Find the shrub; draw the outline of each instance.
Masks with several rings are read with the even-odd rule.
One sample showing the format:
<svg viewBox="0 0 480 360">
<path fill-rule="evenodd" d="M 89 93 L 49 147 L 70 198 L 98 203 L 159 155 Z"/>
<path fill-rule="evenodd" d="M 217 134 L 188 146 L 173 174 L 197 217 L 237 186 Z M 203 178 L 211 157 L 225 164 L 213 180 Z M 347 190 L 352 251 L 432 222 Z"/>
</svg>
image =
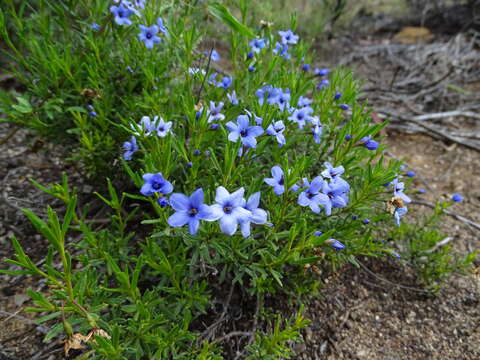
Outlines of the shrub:
<svg viewBox="0 0 480 360">
<path fill-rule="evenodd" d="M 3 107 L 10 119 L 61 141 L 73 143 L 74 159 L 81 160 L 95 180 L 123 169 L 137 189 L 117 189 L 108 179 L 107 194 L 97 194 L 111 210 L 111 225 L 96 231 L 85 212 L 78 208 L 75 191 L 69 188 L 66 175 L 61 183 L 47 187 L 37 184 L 43 190 L 65 202 L 66 211 L 62 219 L 49 207 L 45 219 L 26 209 L 25 214 L 51 245 L 43 267 L 34 264 L 14 237 L 16 259 L 9 262 L 23 269 L 2 272 L 46 277 L 51 287 L 49 294 L 30 292 L 35 306 L 28 310 L 44 313 L 39 322 L 57 319 L 45 342 L 65 331 L 67 351 L 80 342 L 93 348 L 83 356 L 99 359 L 221 358 L 236 353 L 224 343 L 234 337 L 248 359 L 289 357 L 291 341 L 299 341 L 299 330 L 309 322 L 302 317 L 301 296 L 314 293 L 318 285 L 318 266 L 338 267 L 347 262 L 356 263 L 356 256 L 396 256 L 393 245 L 377 240 L 379 223 L 388 228 L 400 223 L 409 201 L 399 174 L 400 162 L 383 159 L 380 131 L 386 124 L 372 124 L 369 109 L 357 102 L 358 86 L 347 69 L 314 69 L 312 57 L 294 32 L 264 24 L 254 31 L 236 19 L 225 6 L 217 2 L 120 2 L 83 0 L 72 2 L 39 1 L 24 18 L 9 0 L 1 18 L 11 15 L 18 30 L 15 42 L 2 30 L 17 67 L 12 69 L 27 89 L 12 106 L 6 99 Z M 203 21 L 206 17 L 227 33 L 228 49 L 205 46 Z M 292 309 L 288 319 L 269 310 L 266 299 L 286 297 Z M 249 1 L 239 1 L 240 18 L 247 18 Z M 80 232 L 79 242 L 67 243 L 67 235 Z M 240 310 L 237 323 L 233 319 L 235 309 Z M 59 260 L 60 270 L 53 265 Z"/>
</svg>

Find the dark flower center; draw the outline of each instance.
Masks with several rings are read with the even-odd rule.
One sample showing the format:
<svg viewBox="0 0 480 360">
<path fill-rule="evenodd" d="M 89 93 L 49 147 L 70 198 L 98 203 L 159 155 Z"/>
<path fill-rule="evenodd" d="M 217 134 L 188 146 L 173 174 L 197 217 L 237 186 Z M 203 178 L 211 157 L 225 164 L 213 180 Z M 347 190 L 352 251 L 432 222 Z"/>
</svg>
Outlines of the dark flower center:
<svg viewBox="0 0 480 360">
<path fill-rule="evenodd" d="M 231 213 L 233 209 L 232 206 L 228 205 L 226 206 L 224 206 L 223 210 L 226 214 L 230 214 Z"/>
<path fill-rule="evenodd" d="M 248 133 L 247 129 L 245 129 L 241 131 L 240 134 L 243 138 L 244 137 L 248 135 Z"/>
<path fill-rule="evenodd" d="M 315 195 L 315 194 L 308 192 L 307 193 L 307 197 L 308 199 L 312 199 Z"/>
<path fill-rule="evenodd" d="M 163 126 L 162 126 L 157 129 L 161 132 L 163 132 L 165 130 Z"/>
<path fill-rule="evenodd" d="M 300 121 L 301 120 L 304 118 L 304 114 L 301 112 L 300 111 L 297 115 L 297 117 Z"/>
<path fill-rule="evenodd" d="M 160 183 L 156 182 L 155 181 L 152 185 L 152 188 L 156 190 L 160 189 L 161 185 Z"/>
<path fill-rule="evenodd" d="M 149 39 L 150 39 L 154 36 L 149 32 L 146 33 L 146 38 Z"/>
<path fill-rule="evenodd" d="M 198 209 L 194 207 L 193 207 L 189 210 L 188 214 L 192 217 L 194 216 L 198 213 Z"/>
<path fill-rule="evenodd" d="M 284 185 L 284 180 L 283 176 L 282 176 L 278 183 L 280 184 L 278 185 Z"/>
</svg>

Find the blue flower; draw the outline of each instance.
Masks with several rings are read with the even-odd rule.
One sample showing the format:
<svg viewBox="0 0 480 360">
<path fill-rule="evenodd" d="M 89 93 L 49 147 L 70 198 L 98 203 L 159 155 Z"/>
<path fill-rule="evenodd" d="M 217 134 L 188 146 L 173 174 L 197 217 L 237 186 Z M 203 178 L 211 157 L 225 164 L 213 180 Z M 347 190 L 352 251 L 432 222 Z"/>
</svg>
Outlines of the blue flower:
<svg viewBox="0 0 480 360">
<path fill-rule="evenodd" d="M 219 102 L 216 106 L 214 101 L 210 101 L 210 108 L 207 112 L 207 122 L 210 123 L 214 121 L 221 121 L 225 119 L 225 116 L 222 114 L 220 112 L 224 104 L 223 102 Z"/>
<path fill-rule="evenodd" d="M 146 135 L 146 136 L 150 135 L 156 130 L 156 126 L 155 121 L 152 121 L 149 116 L 143 116 L 140 121 L 140 122 L 137 126 L 141 131 L 141 133 L 137 132 L 134 125 L 135 124 L 131 124 L 131 128 L 135 131 L 135 135 Z"/>
<path fill-rule="evenodd" d="M 280 88 L 278 88 L 272 87 L 267 93 L 268 96 L 267 101 L 270 105 L 278 104 L 279 99 L 282 94 L 283 94 L 283 90 Z M 288 93 L 289 95 L 289 90 Z"/>
<path fill-rule="evenodd" d="M 140 191 L 144 196 L 148 196 L 152 195 L 157 192 L 163 194 L 163 195 L 171 193 L 173 191 L 173 187 L 171 183 L 165 179 L 161 173 L 157 173 L 155 174 L 151 173 L 147 173 L 143 175 L 144 183 L 140 190 Z"/>
<path fill-rule="evenodd" d="M 398 253 L 392 250 L 390 253 L 392 256 L 398 259 L 402 258 L 400 257 L 402 256 Z"/>
<path fill-rule="evenodd" d="M 211 206 L 213 218 L 220 220 L 220 227 L 223 232 L 228 235 L 232 235 L 237 231 L 238 223 L 248 222 L 252 215 L 252 213 L 243 207 L 244 203 L 243 194 L 244 196 L 244 188 L 242 187 L 231 194 L 223 187 L 221 186 L 217 188 L 216 193 L 215 204 Z"/>
<path fill-rule="evenodd" d="M 270 98 L 270 97 L 275 91 L 275 87 L 274 89 L 272 85 L 265 85 L 257 90 L 256 93 L 255 93 L 258 98 L 258 100 L 260 105 L 263 105 L 265 98 Z"/>
<path fill-rule="evenodd" d="M 168 199 L 168 198 L 162 196 L 157 199 L 157 202 L 161 208 L 164 208 L 170 204 L 169 200 Z"/>
<path fill-rule="evenodd" d="M 290 55 L 288 52 L 288 45 L 277 42 L 274 49 L 272 50 L 273 52 L 274 53 L 288 60 L 289 58 L 290 60 Z"/>
<path fill-rule="evenodd" d="M 321 84 L 317 85 L 317 89 L 321 90 L 322 89 L 328 86 L 330 83 L 328 79 L 324 79 L 319 83 Z"/>
<path fill-rule="evenodd" d="M 409 171 L 405 174 L 406 176 L 411 178 L 416 176 L 416 172 L 412 171 Z"/>
<path fill-rule="evenodd" d="M 232 77 L 224 76 L 220 82 L 217 82 L 216 86 L 219 87 L 221 87 L 225 89 L 228 89 L 231 85 L 233 81 Z"/>
<path fill-rule="evenodd" d="M 94 111 L 90 111 L 89 114 L 91 117 L 96 117 L 97 115 L 98 114 Z"/>
<path fill-rule="evenodd" d="M 334 168 L 330 162 L 324 162 L 324 164 L 326 168 L 321 174 L 324 178 L 333 179 L 334 179 L 338 176 L 342 175 L 343 174 L 345 170 L 343 166 L 335 167 Z"/>
<path fill-rule="evenodd" d="M 319 120 L 319 117 L 317 116 L 313 117 L 312 117 L 311 121 L 313 125 L 312 132 L 314 139 L 315 143 L 320 144 L 321 140 L 321 136 L 323 132 L 323 127 Z"/>
<path fill-rule="evenodd" d="M 291 30 L 286 30 L 288 31 L 280 31 L 277 33 L 281 36 L 281 40 L 282 44 L 286 45 L 287 44 L 295 44 L 298 42 L 299 38 L 299 36 L 294 34 Z"/>
<path fill-rule="evenodd" d="M 364 137 L 360 140 L 363 145 L 369 150 L 375 150 L 379 147 L 379 143 L 376 141 L 374 139 L 373 141 L 371 136 L 366 136 L 368 137 Z"/>
<path fill-rule="evenodd" d="M 269 103 L 276 103 L 279 108 L 282 111 L 289 108 L 290 100 L 290 89 L 285 89 L 287 90 L 283 91 L 280 89 L 278 89 L 277 96 L 274 96 L 275 100 L 269 101 Z"/>
<path fill-rule="evenodd" d="M 302 188 L 308 188 L 310 185 L 310 183 L 307 178 L 303 178 L 302 180 L 302 184 L 300 185 L 299 185 L 296 183 L 289 189 L 290 191 L 295 192 Z"/>
<path fill-rule="evenodd" d="M 363 219 L 362 222 L 363 224 L 367 225 L 371 222 L 370 221 L 367 217 L 366 219 Z"/>
<path fill-rule="evenodd" d="M 146 0 L 135 0 L 135 6 L 138 7 L 142 8 L 142 10 L 145 6 Z"/>
<path fill-rule="evenodd" d="M 131 160 L 132 158 L 132 156 L 139 148 L 137 144 L 136 138 L 133 136 L 132 135 L 130 141 L 125 141 L 123 144 L 123 148 L 125 151 L 124 155 L 123 153 L 123 158 L 126 160 Z"/>
<path fill-rule="evenodd" d="M 273 166 L 271 170 L 271 175 L 272 173 L 273 178 L 265 178 L 264 181 L 266 183 L 274 188 L 274 193 L 277 195 L 281 195 L 285 192 L 284 175 L 283 170 L 278 166 Z"/>
<path fill-rule="evenodd" d="M 125 7 L 123 3 L 122 3 L 118 6 L 112 5 L 110 8 L 111 13 L 114 15 L 114 21 L 119 25 L 131 25 L 132 21 L 128 18 L 134 13 L 130 8 Z"/>
<path fill-rule="evenodd" d="M 404 189 L 405 186 L 403 182 L 399 182 L 397 178 L 396 178 L 390 183 L 393 185 L 394 191 L 394 197 L 398 197 L 402 199 L 405 203 L 409 203 L 412 201 L 411 200 L 407 195 L 403 193 Z"/>
<path fill-rule="evenodd" d="M 299 129 L 303 129 L 307 121 L 308 122 L 312 122 L 313 118 L 313 117 L 309 115 L 313 112 L 313 108 L 309 107 L 310 106 L 306 106 L 299 109 L 293 109 L 293 113 L 292 114 L 288 119 L 297 123 L 299 128 Z"/>
<path fill-rule="evenodd" d="M 348 141 L 352 139 L 352 135 L 348 134 L 345 136 L 345 140 Z"/>
<path fill-rule="evenodd" d="M 210 57 L 211 61 L 215 62 L 219 61 L 221 57 L 220 56 L 218 52 L 214 49 L 212 49 Z M 210 53 L 209 51 L 205 51 L 204 53 L 207 57 Z"/>
<path fill-rule="evenodd" d="M 203 203 L 204 197 L 203 189 L 199 188 L 189 197 L 180 193 L 174 193 L 170 198 L 170 202 L 171 206 L 176 212 L 168 218 L 168 225 L 175 227 L 181 227 L 188 223 L 190 235 L 195 235 L 199 229 L 200 220 L 211 221 L 219 220 L 219 216 L 215 214 L 211 207 Z"/>
<path fill-rule="evenodd" d="M 314 236 L 319 237 L 324 234 L 322 233 L 324 232 L 318 231 L 316 231 L 314 234 Z"/>
<path fill-rule="evenodd" d="M 100 25 L 96 23 L 92 23 L 91 25 L 91 29 L 95 31 L 99 31 L 101 29 Z"/>
<path fill-rule="evenodd" d="M 314 75 L 321 77 L 323 77 L 329 74 L 330 72 L 331 71 L 327 68 L 321 68 L 323 69 L 316 68 L 314 71 Z"/>
<path fill-rule="evenodd" d="M 338 100 L 342 97 L 342 93 L 338 92 L 336 94 L 335 92 L 334 100 Z"/>
<path fill-rule="evenodd" d="M 338 250 L 342 250 L 346 248 L 346 247 L 344 244 L 337 240 L 332 238 L 325 241 L 325 245 L 326 244 L 330 245 L 333 249 Z"/>
<path fill-rule="evenodd" d="M 209 76 L 208 83 L 211 85 L 219 86 L 219 82 L 216 81 L 216 76 L 217 78 L 218 74 L 219 73 L 215 72 L 213 73 Z"/>
<path fill-rule="evenodd" d="M 340 109 L 344 110 L 348 110 L 349 109 L 349 105 L 345 104 L 341 104 L 339 105 Z"/>
<path fill-rule="evenodd" d="M 230 132 L 228 136 L 228 140 L 233 142 L 237 142 L 239 138 L 244 146 L 251 148 L 256 148 L 256 137 L 262 135 L 264 131 L 261 126 L 249 126 L 250 118 L 246 115 L 239 115 L 237 118 L 237 124 L 229 122 L 225 125 Z"/>
<path fill-rule="evenodd" d="M 300 108 L 305 107 L 311 105 L 312 101 L 311 99 L 306 97 L 300 96 L 299 100 L 298 98 L 297 107 Z"/>
<path fill-rule="evenodd" d="M 250 41 L 249 45 L 254 53 L 258 53 L 264 48 L 268 45 L 268 41 L 264 38 L 257 38 Z"/>
<path fill-rule="evenodd" d="M 249 111 L 245 109 L 244 111 L 247 113 L 250 119 L 254 119 L 256 124 L 257 125 L 261 126 L 263 122 L 263 118 L 259 117 L 255 114 L 253 114 Z"/>
<path fill-rule="evenodd" d="M 161 38 L 156 35 L 159 31 L 158 26 L 154 25 L 148 27 L 144 25 L 139 25 L 141 31 L 138 35 L 139 40 L 143 41 L 148 49 L 152 49 L 154 45 L 154 44 L 158 44 L 161 42 Z"/>
<path fill-rule="evenodd" d="M 348 205 L 348 194 L 350 187 L 348 183 L 340 177 L 336 177 L 336 178 L 330 181 L 330 183 L 324 182 L 323 185 L 322 192 L 327 195 L 329 200 L 325 206 L 325 211 L 327 215 L 331 215 L 331 208 L 342 208 Z"/>
<path fill-rule="evenodd" d="M 247 60 L 249 60 L 253 58 L 254 57 L 254 53 L 252 52 L 248 52 L 247 55 Z"/>
<path fill-rule="evenodd" d="M 238 101 L 237 95 L 234 89 L 232 92 L 233 93 L 228 93 L 227 96 L 232 105 L 238 105 L 239 103 L 239 99 Z"/>
<path fill-rule="evenodd" d="M 240 222 L 241 232 L 244 237 L 248 237 L 250 234 L 250 227 L 251 223 L 260 225 L 267 223 L 267 214 L 265 210 L 259 208 L 260 196 L 260 192 L 255 192 L 257 193 L 252 194 L 246 202 L 243 198 L 243 207 L 247 210 L 251 212 L 250 217 L 246 220 Z"/>
<path fill-rule="evenodd" d="M 140 16 L 140 13 L 136 8 L 139 2 L 140 1 L 135 1 L 135 4 L 132 3 L 132 1 L 126 0 L 114 0 L 114 3 L 120 3 L 125 7 L 133 12 L 135 15 Z"/>
<path fill-rule="evenodd" d="M 172 123 L 173 122 L 164 122 L 164 120 L 162 117 L 156 116 L 155 115 L 154 119 L 156 127 L 157 135 L 162 138 L 163 138 L 171 131 Z"/>
<path fill-rule="evenodd" d="M 249 72 L 254 72 L 255 71 L 255 67 L 253 66 L 249 66 L 248 69 Z"/>
<path fill-rule="evenodd" d="M 197 156 L 201 155 L 201 151 L 197 149 L 196 148 L 193 152 L 193 155 Z"/>
<path fill-rule="evenodd" d="M 464 198 L 461 194 L 457 193 L 456 193 L 454 194 L 453 194 L 451 198 L 452 200 L 452 201 L 456 202 L 460 202 L 464 200 Z"/>
<path fill-rule="evenodd" d="M 286 144 L 286 141 L 283 132 L 285 130 L 285 126 L 283 122 L 281 121 L 276 121 L 268 126 L 266 130 L 266 133 L 271 136 L 275 136 L 277 141 L 278 142 L 280 147 Z"/>
<path fill-rule="evenodd" d="M 426 189 L 422 188 L 418 190 L 418 193 L 423 194 L 424 194 L 428 191 Z"/>
<path fill-rule="evenodd" d="M 309 206 L 312 211 L 316 213 L 320 213 L 321 209 L 318 205 L 321 205 L 326 208 L 329 203 L 329 199 L 327 195 L 320 192 L 324 184 L 323 180 L 319 175 L 313 179 L 309 186 L 305 191 L 301 192 L 298 198 L 298 204 L 304 207 Z"/>
<path fill-rule="evenodd" d="M 310 64 L 303 64 L 301 68 L 303 71 L 309 71 L 311 67 Z"/>
<path fill-rule="evenodd" d="M 166 36 L 168 35 L 168 31 L 166 27 L 164 25 L 162 18 L 158 18 L 157 20 L 157 24 L 159 29 L 162 34 L 164 34 L 164 36 Z"/>
<path fill-rule="evenodd" d="M 406 207 L 402 207 L 400 208 L 395 208 L 394 212 L 393 216 L 394 214 L 395 221 L 397 226 L 400 226 L 401 217 L 405 214 L 406 214 L 408 210 Z"/>
</svg>

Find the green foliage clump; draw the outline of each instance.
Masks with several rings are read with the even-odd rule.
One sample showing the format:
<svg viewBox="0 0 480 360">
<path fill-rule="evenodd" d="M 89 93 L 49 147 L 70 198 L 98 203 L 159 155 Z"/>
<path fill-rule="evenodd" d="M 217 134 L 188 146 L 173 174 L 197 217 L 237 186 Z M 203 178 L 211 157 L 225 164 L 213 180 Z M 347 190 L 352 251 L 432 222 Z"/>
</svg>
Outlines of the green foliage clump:
<svg viewBox="0 0 480 360">
<path fill-rule="evenodd" d="M 93 359 L 221 359 L 241 348 L 241 356 L 254 360 L 292 357 L 291 343 L 300 340 L 299 330 L 308 325 L 302 314 L 302 298 L 319 288 L 316 266 L 339 268 L 346 263 L 356 263 L 356 256 L 394 256 L 394 245 L 377 240 L 379 235 L 406 211 L 406 204 L 396 206 L 392 214 L 383 209 L 394 194 L 408 200 L 402 189 L 399 162 L 384 160 L 380 132 L 386 124 L 374 124 L 366 106 L 358 103 L 359 88 L 348 69 L 313 69 L 308 47 L 293 33 L 267 24 L 253 31 L 249 26 L 249 1 L 241 0 L 231 12 L 223 3 L 210 1 L 148 1 L 129 15 L 133 24 L 126 24 L 107 0 L 41 1 L 18 7 L 8 0 L 0 15 L 0 30 L 16 63 L 11 70 L 27 90 L 16 98 L 4 93 L 1 107 L 10 120 L 33 129 L 43 135 L 71 145 L 72 159 L 81 162 L 99 187 L 98 197 L 109 209 L 109 225 L 99 230 L 87 210 L 79 208 L 75 191 L 69 188 L 66 175 L 60 184 L 39 188 L 66 203 L 63 217 L 48 207 L 46 218 L 25 209 L 25 214 L 50 245 L 44 264 L 36 266 L 14 237 L 15 259 L 8 262 L 22 268 L 4 273 L 37 275 L 48 280 L 50 293 L 30 292 L 35 306 L 28 310 L 43 313 L 40 322 L 56 320 L 45 341 L 65 333 L 68 342 L 81 335 L 92 349 L 81 356 Z M 280 315 L 266 306 L 266 297 L 288 298 L 289 313 Z M 221 34 L 220 61 L 216 63 L 209 37 L 213 27 Z M 133 186 L 116 187 L 105 175 L 129 178 Z M 7 33 L 6 17 L 10 17 L 17 34 Z M 72 233 L 79 241 L 66 241 Z M 384 185 L 394 181 L 394 190 Z M 107 192 L 100 191 L 106 181 Z"/>
</svg>

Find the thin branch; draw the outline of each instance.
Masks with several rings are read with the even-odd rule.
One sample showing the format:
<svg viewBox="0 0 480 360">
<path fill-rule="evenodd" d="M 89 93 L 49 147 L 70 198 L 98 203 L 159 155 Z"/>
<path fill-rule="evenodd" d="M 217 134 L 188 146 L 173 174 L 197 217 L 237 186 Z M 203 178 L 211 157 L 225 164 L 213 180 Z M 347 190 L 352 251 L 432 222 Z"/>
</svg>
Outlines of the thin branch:
<svg viewBox="0 0 480 360">
<path fill-rule="evenodd" d="M 212 341 L 211 345 L 212 344 L 216 343 L 221 342 L 228 339 L 232 337 L 240 336 L 244 337 L 243 336 L 253 337 L 253 333 L 252 332 L 238 331 L 234 331 Z"/>
<path fill-rule="evenodd" d="M 34 321 L 25 317 L 18 315 L 19 310 L 15 313 L 11 313 L 4 311 L 0 310 L 0 315 L 3 315 L 8 317 L 3 321 L 7 321 L 13 318 L 14 318 L 23 322 L 29 325 L 31 325 L 35 326 L 35 329 L 43 334 L 47 334 L 50 330 L 50 329 L 43 325 L 39 325 Z"/>
<path fill-rule="evenodd" d="M 446 118 L 451 117 L 461 116 L 465 117 L 470 118 L 480 119 L 480 114 L 474 113 L 475 112 L 465 111 L 456 110 L 452 111 L 442 112 L 438 113 L 426 114 L 413 117 L 413 119 L 419 121 L 430 120 Z"/>
<path fill-rule="evenodd" d="M 390 285 L 400 288 L 405 289 L 422 293 L 431 293 L 430 291 L 416 288 L 409 286 L 394 283 L 387 279 L 380 276 L 376 274 L 368 268 L 361 262 L 357 259 L 356 260 L 358 264 L 359 264 L 362 269 L 377 279 Z"/>
<path fill-rule="evenodd" d="M 449 210 L 444 209 L 443 211 L 444 213 L 453 217 L 479 230 L 480 230 L 480 224 L 473 221 L 459 214 Z M 413 200 L 412 203 L 415 204 L 423 205 L 431 208 L 435 208 L 435 205 L 426 201 L 418 200 Z"/>
<path fill-rule="evenodd" d="M 444 246 L 451 242 L 454 238 L 452 237 L 446 237 L 446 238 L 436 243 L 431 249 L 424 251 L 424 253 L 429 254 L 434 252 L 439 249 L 439 248 Z"/>
</svg>

